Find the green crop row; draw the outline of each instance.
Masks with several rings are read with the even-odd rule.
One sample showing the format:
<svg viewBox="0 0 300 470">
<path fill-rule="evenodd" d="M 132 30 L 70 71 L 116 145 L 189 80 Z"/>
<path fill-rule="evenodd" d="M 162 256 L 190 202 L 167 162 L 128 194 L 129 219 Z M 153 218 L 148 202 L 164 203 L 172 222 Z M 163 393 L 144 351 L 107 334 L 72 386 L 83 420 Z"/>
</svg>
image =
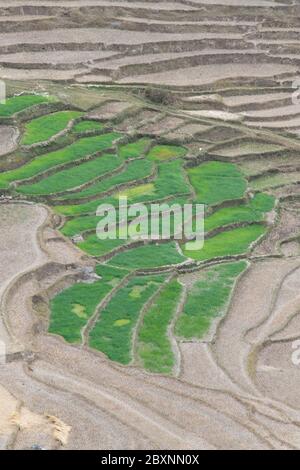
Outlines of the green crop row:
<svg viewBox="0 0 300 470">
<path fill-rule="evenodd" d="M 123 278 L 127 273 L 127 271 L 99 265 L 96 269 L 96 272 L 102 279 L 93 283 L 78 283 L 64 290 L 53 299 L 50 304 L 51 310 L 49 332 L 63 336 L 67 342 L 75 343 L 81 341 L 81 331 L 95 311 L 96 307 L 100 302 Z"/>
<path fill-rule="evenodd" d="M 72 131 L 73 133 L 77 134 L 92 131 L 101 130 L 104 128 L 104 124 L 102 122 L 91 120 L 83 120 L 73 126 Z"/>
<path fill-rule="evenodd" d="M 209 330 L 214 319 L 225 314 L 235 281 L 240 274 L 246 269 L 247 264 L 244 260 L 239 262 L 219 265 L 203 271 L 201 278 L 193 286 L 189 292 L 183 311 L 176 324 L 175 332 L 178 337 L 189 339 L 201 339 Z"/>
<path fill-rule="evenodd" d="M 145 245 L 140 247 L 134 248 L 118 254 L 113 257 L 109 262 L 110 265 L 122 267 L 128 269 L 133 269 L 152 268 L 170 265 L 175 265 L 183 262 L 187 259 L 178 252 L 175 242 L 169 242 L 165 243 Z"/>
<path fill-rule="evenodd" d="M 90 334 L 90 338 L 89 345 L 94 348 L 104 353 L 109 359 L 125 364 L 131 363 L 132 357 L 132 346 L 133 332 L 138 320 L 141 310 L 150 297 L 155 293 L 164 280 L 164 276 L 159 276 L 149 276 L 135 277 L 129 281 L 127 285 L 119 289 L 107 305 L 101 312 L 98 321 Z"/>
<path fill-rule="evenodd" d="M 247 182 L 243 177 L 241 173 L 234 164 L 215 161 L 213 162 L 207 162 L 188 170 L 188 174 L 192 185 L 195 189 L 197 202 L 212 205 L 220 203 L 224 201 L 238 199 L 243 197 L 247 186 Z"/>
<path fill-rule="evenodd" d="M 132 143 L 131 143 L 123 145 L 120 145 L 118 150 L 119 154 L 120 157 L 125 159 L 127 160 L 141 157 L 145 152 L 151 141 L 149 138 L 142 138 Z"/>
<path fill-rule="evenodd" d="M 186 256 L 199 261 L 209 260 L 218 257 L 223 257 L 243 254 L 247 252 L 251 244 L 264 234 L 266 233 L 266 226 L 258 224 L 253 224 L 245 227 L 241 227 L 231 230 L 222 232 L 210 238 L 205 239 L 203 248 L 199 250 L 187 249 L 182 250 Z"/>
<path fill-rule="evenodd" d="M 17 191 L 24 194 L 37 195 L 48 195 L 65 191 L 72 189 L 90 181 L 91 180 L 115 169 L 121 164 L 121 160 L 113 154 L 105 154 L 95 159 L 84 163 L 80 165 L 60 171 L 34 184 L 19 186 Z"/>
<path fill-rule="evenodd" d="M 46 103 L 50 103 L 56 100 L 51 97 L 40 95 L 18 95 L 20 96 L 15 96 L 7 98 L 5 103 L 0 105 L 0 117 L 8 117 L 12 116 L 16 113 L 24 110 L 35 105 Z"/>
<path fill-rule="evenodd" d="M 66 163 L 73 162 L 111 147 L 113 143 L 121 134 L 115 133 L 109 133 L 98 136 L 83 138 L 64 148 L 35 158 L 28 163 L 19 168 L 0 174 L 0 188 L 7 188 L 12 181 L 21 180 L 35 176 L 49 169 Z"/>
<path fill-rule="evenodd" d="M 144 315 L 143 323 L 138 333 L 138 341 L 137 354 L 144 368 L 152 372 L 171 374 L 174 367 L 174 355 L 171 342 L 169 336 L 168 329 L 171 321 L 176 311 L 177 305 L 179 301 L 182 287 L 177 280 L 171 280 L 163 289 L 148 312 Z"/>
<path fill-rule="evenodd" d="M 256 195 L 246 204 L 235 206 L 222 208 L 205 218 L 205 231 L 208 232 L 217 228 L 231 224 L 237 223 L 254 222 L 259 222 L 263 220 L 265 214 L 273 209 L 275 200 L 273 196 L 262 193 Z"/>
<path fill-rule="evenodd" d="M 79 192 L 69 194 L 64 196 L 60 198 L 60 200 L 77 199 L 93 196 L 114 188 L 117 184 L 118 185 L 145 178 L 150 175 L 153 168 L 153 165 L 147 160 L 140 159 L 138 160 L 129 162 L 125 169 L 120 173 L 107 178 L 99 182 L 94 184 L 87 188 Z"/>
<path fill-rule="evenodd" d="M 181 159 L 168 162 L 165 162 L 158 165 L 158 175 L 154 182 L 131 188 L 129 188 L 108 198 L 99 199 L 86 203 L 75 205 L 66 205 L 58 206 L 54 209 L 59 213 L 69 216 L 72 216 L 95 213 L 97 208 L 101 204 L 109 204 L 118 205 L 119 196 L 127 196 L 130 203 L 135 203 L 140 202 L 145 203 L 151 201 L 158 201 L 163 198 L 184 194 L 184 195 L 188 195 L 190 190 L 188 183 L 186 181 Z"/>
<path fill-rule="evenodd" d="M 73 111 L 62 111 L 58 112 L 39 117 L 28 122 L 25 126 L 25 130 L 21 142 L 24 145 L 29 145 L 37 143 L 46 141 L 50 138 L 54 136 L 65 129 L 71 120 L 75 119 L 82 116 L 83 112 Z"/>
<path fill-rule="evenodd" d="M 150 151 L 148 155 L 148 158 L 152 160 L 158 161 L 162 161 L 180 157 L 181 158 L 185 156 L 188 150 L 184 148 L 179 146 L 171 145 L 155 145 Z"/>
</svg>

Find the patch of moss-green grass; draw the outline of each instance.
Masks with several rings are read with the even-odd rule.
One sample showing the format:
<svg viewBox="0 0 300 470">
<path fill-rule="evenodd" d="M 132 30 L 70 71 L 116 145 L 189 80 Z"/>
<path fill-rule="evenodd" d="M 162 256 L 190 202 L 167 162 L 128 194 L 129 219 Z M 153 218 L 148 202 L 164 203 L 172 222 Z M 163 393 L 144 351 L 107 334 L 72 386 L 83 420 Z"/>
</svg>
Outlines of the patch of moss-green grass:
<svg viewBox="0 0 300 470">
<path fill-rule="evenodd" d="M 126 160 L 141 157 L 145 152 L 151 141 L 149 138 L 142 138 L 134 142 L 122 145 L 120 145 L 118 150 L 119 154 L 120 157 L 126 159 Z"/>
<path fill-rule="evenodd" d="M 116 255 L 109 261 L 110 265 L 118 266 L 130 269 L 152 268 L 157 267 L 180 264 L 187 259 L 178 252 L 175 242 L 169 242 L 165 243 L 147 245 L 131 249 Z"/>
<path fill-rule="evenodd" d="M 143 323 L 138 333 L 138 343 L 137 354 L 144 368 L 151 372 L 158 373 L 171 374 L 174 367 L 175 361 L 171 341 L 168 335 L 168 329 L 171 321 L 175 313 L 180 297 L 182 291 L 182 287 L 177 280 L 171 280 L 163 289 L 148 312 L 144 315 Z"/>
<path fill-rule="evenodd" d="M 36 105 L 46 103 L 50 103 L 56 101 L 55 98 L 42 95 L 18 95 L 20 96 L 15 96 L 7 98 L 5 104 L 0 104 L 0 117 L 8 117 L 12 116 L 16 113 Z"/>
<path fill-rule="evenodd" d="M 219 265 L 204 271 L 201 279 L 197 281 L 189 292 L 183 311 L 176 324 L 175 332 L 178 337 L 189 339 L 200 339 L 209 331 L 214 319 L 224 315 L 226 312 L 235 282 L 238 276 L 246 269 L 247 265 L 245 261 Z"/>
<path fill-rule="evenodd" d="M 188 170 L 188 174 L 192 185 L 195 189 L 197 202 L 211 205 L 220 203 L 224 201 L 238 199 L 243 197 L 247 187 L 247 182 L 243 177 L 236 165 L 229 163 L 215 161 L 213 162 L 207 162 Z"/>
<path fill-rule="evenodd" d="M 116 186 L 121 184 L 130 183 L 130 182 L 145 178 L 150 175 L 153 169 L 152 163 L 146 160 L 141 159 L 130 162 L 122 172 L 102 180 L 79 192 L 68 194 L 61 197 L 60 200 L 79 199 L 97 195 L 101 193 L 112 189 Z"/>
<path fill-rule="evenodd" d="M 75 119 L 82 116 L 83 112 L 73 111 L 60 111 L 37 118 L 32 120 L 25 125 L 25 129 L 24 134 L 21 141 L 21 144 L 26 145 L 30 145 L 46 141 L 50 138 L 54 136 L 65 129 L 71 120 Z"/>
<path fill-rule="evenodd" d="M 120 282 L 127 273 L 127 271 L 108 267 L 110 266 L 99 265 L 96 269 L 96 273 L 103 278 L 93 283 L 78 283 L 64 290 L 51 300 L 50 306 L 51 310 L 49 330 L 50 333 L 59 335 L 65 338 L 65 340 L 71 343 L 77 343 L 81 341 L 81 331 L 95 311 L 96 307 L 105 296 L 112 290 L 114 286 Z"/>
<path fill-rule="evenodd" d="M 6 188 L 13 181 L 26 179 L 37 175 L 51 168 L 71 162 L 76 161 L 88 156 L 104 150 L 111 147 L 113 143 L 121 134 L 115 133 L 109 133 L 98 136 L 82 138 L 68 146 L 56 151 L 36 157 L 28 163 L 16 169 L 6 172 L 0 174 L 0 188 Z"/>
<path fill-rule="evenodd" d="M 219 233 L 213 237 L 205 239 L 203 248 L 199 250 L 188 250 L 184 249 L 184 253 L 186 256 L 199 261 L 209 260 L 215 258 L 243 254 L 247 252 L 251 244 L 266 232 L 266 227 L 263 225 L 257 224 L 253 224 L 245 227 L 241 227 L 231 230 Z"/>
<path fill-rule="evenodd" d="M 124 364 L 129 364 L 133 358 L 132 347 L 133 332 L 138 320 L 141 310 L 150 297 L 155 293 L 164 280 L 164 276 L 149 276 L 135 277 L 129 281 L 127 285 L 119 289 L 119 290 L 100 314 L 98 321 L 90 334 L 89 346 L 103 352 L 109 359 Z"/>
<path fill-rule="evenodd" d="M 175 161 L 165 162 L 158 165 L 158 175 L 154 182 L 149 184 L 136 186 L 133 191 L 126 191 L 129 199 L 130 203 L 136 203 L 140 202 L 145 203 L 150 202 L 159 202 L 162 198 L 171 197 L 182 197 L 190 194 L 190 189 L 186 180 L 181 160 L 173 160 Z M 95 213 L 99 205 L 104 203 L 117 206 L 120 194 L 120 192 L 116 192 L 113 196 L 107 198 L 99 199 L 89 202 L 81 204 L 56 206 L 55 210 L 61 214 L 72 216 Z"/>
<path fill-rule="evenodd" d="M 66 191 L 79 186 L 92 180 L 96 177 L 99 177 L 117 168 L 121 164 L 121 160 L 113 154 L 107 154 L 90 161 L 85 162 L 80 165 L 60 171 L 48 177 L 43 179 L 37 183 L 30 185 L 18 186 L 18 192 L 25 194 L 36 195 L 48 195 L 61 192 Z"/>
<path fill-rule="evenodd" d="M 102 122 L 91 120 L 83 120 L 73 126 L 72 128 L 72 132 L 76 134 L 78 134 L 92 131 L 101 130 L 104 128 L 104 124 Z"/>
<path fill-rule="evenodd" d="M 102 240 L 98 238 L 96 233 L 87 236 L 85 240 L 77 244 L 78 247 L 90 255 L 100 257 L 125 244 L 129 243 L 130 241 L 117 238 L 113 239 L 109 239 Z M 96 232 L 96 226 L 95 229 Z M 99 217 L 98 220 L 99 222 Z"/>
<path fill-rule="evenodd" d="M 258 193 L 246 204 L 223 208 L 206 217 L 204 223 L 206 232 L 228 225 L 238 223 L 244 223 L 259 222 L 263 220 L 265 214 L 273 209 L 275 201 L 274 197 L 263 193 Z"/>
<path fill-rule="evenodd" d="M 88 216 L 76 217 L 71 219 L 67 221 L 61 230 L 61 231 L 65 236 L 70 237 L 88 230 L 95 229 L 96 231 L 96 227 L 100 219 L 95 215 L 90 215 L 92 216 Z"/>
<path fill-rule="evenodd" d="M 149 152 L 147 157 L 152 160 L 158 161 L 162 161 L 171 159 L 176 158 L 183 157 L 186 155 L 187 151 L 184 147 L 172 145 L 156 145 Z"/>
</svg>

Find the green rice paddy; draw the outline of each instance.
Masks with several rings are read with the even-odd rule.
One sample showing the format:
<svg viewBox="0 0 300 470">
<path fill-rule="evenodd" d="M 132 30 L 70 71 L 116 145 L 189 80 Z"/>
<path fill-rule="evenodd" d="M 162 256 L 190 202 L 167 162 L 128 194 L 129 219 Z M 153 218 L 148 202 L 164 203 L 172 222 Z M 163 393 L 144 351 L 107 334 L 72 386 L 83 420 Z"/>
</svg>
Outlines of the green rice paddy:
<svg viewBox="0 0 300 470">
<path fill-rule="evenodd" d="M 55 334 L 62 336 L 67 341 L 71 343 L 76 343 L 81 342 L 81 333 L 82 329 L 93 314 L 97 306 L 100 302 L 123 278 L 127 273 L 126 271 L 113 268 L 106 266 L 100 265 L 96 267 L 96 272 L 102 279 L 93 283 L 78 283 L 63 291 L 52 300 L 50 305 L 51 309 L 49 332 Z"/>
<path fill-rule="evenodd" d="M 185 261 L 187 259 L 178 252 L 175 242 L 167 242 L 169 243 L 153 244 L 147 245 L 131 249 L 116 255 L 108 262 L 111 265 L 122 267 L 128 269 L 132 269 L 151 268 L 179 264 Z"/>
<path fill-rule="evenodd" d="M 0 105 L 0 118 L 13 116 L 23 133 L 21 145 L 28 146 L 45 142 L 68 128 L 67 138 L 58 138 L 49 146 L 32 150 L 21 147 L 13 155 L 11 170 L 0 173 L 0 188 L 15 196 L 36 200 L 45 198 L 54 211 L 65 216 L 65 225 L 60 229 L 63 235 L 70 238 L 81 234 L 83 241 L 73 240 L 77 247 L 88 256 L 94 257 L 92 263 L 99 278 L 76 283 L 58 294 L 50 301 L 49 333 L 60 335 L 71 344 L 83 344 L 83 335 L 89 346 L 103 353 L 111 360 L 124 364 L 134 364 L 152 373 L 173 374 L 176 368 L 172 335 L 180 339 L 199 340 L 209 332 L 214 320 L 225 315 L 236 280 L 247 267 L 246 261 L 234 260 L 229 257 L 246 257 L 252 245 L 267 231 L 266 216 L 276 206 L 273 196 L 258 191 L 299 180 L 299 172 L 266 175 L 252 179 L 250 185 L 237 165 L 229 162 L 211 161 L 188 168 L 184 159 L 194 146 L 182 146 L 143 136 L 137 131 L 136 135 L 115 132 L 113 123 L 90 120 L 84 111 L 73 110 L 53 111 L 53 106 L 49 106 L 49 113 L 45 115 L 45 105 L 41 111 L 42 116 L 36 118 L 40 109 L 31 110 L 32 106 L 56 102 L 56 98 L 29 94 L 8 98 L 5 105 Z M 130 239 L 111 239 L 99 240 L 95 229 L 102 218 L 95 215 L 99 204 L 111 204 L 118 212 L 119 196 L 126 196 L 130 204 L 142 203 L 149 207 L 151 203 L 184 204 L 192 201 L 206 205 L 205 231 L 207 236 L 202 250 L 187 250 L 183 238 L 178 244 L 172 240 L 140 242 L 136 247 Z M 240 144 L 225 145 L 220 151 L 222 158 L 277 151 L 281 147 L 261 142 L 255 145 L 245 140 Z M 188 289 L 187 298 L 181 315 L 175 318 L 182 298 L 181 270 L 174 267 L 184 263 L 199 269 L 199 279 Z M 224 263 L 208 268 L 200 264 L 198 268 L 194 261 L 204 262 L 220 257 Z M 146 234 L 150 228 L 148 216 L 140 224 L 140 234 Z M 170 219 L 172 236 L 174 232 L 174 215 Z M 254 196 L 246 190 L 250 187 L 257 191 Z M 159 219 L 159 228 L 166 219 L 165 215 Z M 128 219 L 127 228 L 131 226 L 132 216 Z M 117 226 L 117 235 L 124 229 Z M 163 273 L 166 266 L 169 277 Z M 22 110 L 21 118 L 16 114 Z M 68 125 L 75 119 L 73 126 Z"/>
<path fill-rule="evenodd" d="M 135 277 L 129 281 L 127 285 L 121 288 L 102 311 L 98 321 L 90 334 L 89 346 L 103 352 L 109 359 L 125 364 L 129 364 L 133 358 L 132 346 L 133 332 L 138 320 L 141 311 L 144 305 L 157 290 L 165 278 L 160 275 L 158 276 L 151 276 Z"/>
<path fill-rule="evenodd" d="M 215 258 L 245 254 L 249 249 L 251 244 L 264 234 L 266 233 L 266 226 L 258 224 L 253 224 L 245 227 L 241 227 L 231 230 L 219 233 L 213 237 L 205 239 L 204 246 L 201 250 L 183 250 L 186 256 L 199 261 L 203 261 Z"/>
<path fill-rule="evenodd" d="M 162 161 L 171 159 L 175 158 L 184 157 L 188 151 L 184 148 L 179 146 L 169 145 L 155 145 L 150 151 L 148 155 L 148 158 L 156 161 Z"/>
<path fill-rule="evenodd" d="M 12 181 L 26 179 L 32 177 L 48 170 L 54 167 L 68 163 L 77 161 L 83 158 L 104 150 L 110 148 L 115 140 L 121 135 L 113 132 L 113 133 L 104 134 L 99 136 L 83 138 L 64 148 L 35 158 L 28 163 L 19 168 L 0 174 L 0 188 L 7 188 Z"/>
<path fill-rule="evenodd" d="M 240 274 L 246 269 L 247 265 L 245 261 L 218 265 L 203 271 L 200 280 L 195 283 L 189 292 L 183 311 L 176 324 L 175 330 L 176 336 L 189 340 L 194 339 L 201 339 L 209 331 L 213 321 L 217 318 L 223 316 L 226 312 L 235 281 Z"/>
<path fill-rule="evenodd" d="M 66 128 L 70 121 L 80 117 L 84 113 L 75 111 L 61 111 L 34 119 L 26 124 L 24 133 L 20 144 L 27 145 L 31 145 L 37 143 L 46 141 L 57 134 L 62 131 Z"/>
<path fill-rule="evenodd" d="M 144 316 L 142 325 L 138 333 L 138 344 L 137 353 L 143 367 L 147 370 L 158 373 L 170 374 L 174 367 L 175 361 L 171 341 L 168 332 L 170 323 L 176 311 L 182 289 L 181 284 L 176 280 L 171 280 L 163 289 L 148 312 Z"/>
<path fill-rule="evenodd" d="M 196 193 L 197 202 L 212 205 L 218 204 L 224 201 L 238 199 L 243 197 L 247 187 L 247 182 L 243 177 L 236 165 L 229 163 L 215 161 L 213 162 L 207 162 L 188 170 L 188 174 L 192 185 Z"/>
<path fill-rule="evenodd" d="M 60 171 L 48 177 L 43 179 L 37 183 L 30 185 L 25 185 L 18 187 L 18 191 L 24 194 L 41 195 L 48 195 L 65 191 L 79 186 L 95 178 L 100 177 L 120 166 L 121 162 L 119 158 L 112 154 L 104 154 L 104 155 L 75 167 Z"/>
<path fill-rule="evenodd" d="M 50 103 L 56 101 L 55 98 L 42 95 L 18 95 L 20 96 L 15 96 L 7 98 L 5 104 L 0 104 L 0 117 L 9 117 L 15 114 L 33 106 L 45 103 Z"/>
</svg>

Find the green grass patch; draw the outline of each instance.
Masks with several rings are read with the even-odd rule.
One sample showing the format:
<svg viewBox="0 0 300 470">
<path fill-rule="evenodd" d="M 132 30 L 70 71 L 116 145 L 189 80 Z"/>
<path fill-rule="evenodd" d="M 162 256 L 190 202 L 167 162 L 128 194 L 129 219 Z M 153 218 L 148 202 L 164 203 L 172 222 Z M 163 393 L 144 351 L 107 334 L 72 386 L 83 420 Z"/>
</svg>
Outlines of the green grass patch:
<svg viewBox="0 0 300 470">
<path fill-rule="evenodd" d="M 178 337 L 189 339 L 201 339 L 209 330 L 214 319 L 218 317 L 222 316 L 226 313 L 231 294 L 237 277 L 246 269 L 247 264 L 244 260 L 239 262 L 219 265 L 203 271 L 202 278 L 194 284 L 188 295 L 183 311 L 176 324 L 175 332 Z"/>
<path fill-rule="evenodd" d="M 75 199 L 73 198 L 79 199 L 96 195 L 114 188 L 116 186 L 122 184 L 129 183 L 133 181 L 145 178 L 150 175 L 153 168 L 152 163 L 146 160 L 141 159 L 129 162 L 125 170 L 118 174 L 107 178 L 79 192 L 66 195 L 60 198 L 62 200 Z"/>
<path fill-rule="evenodd" d="M 131 200 L 136 199 L 142 196 L 149 195 L 154 195 L 155 193 L 155 187 L 153 183 L 146 183 L 141 185 L 126 189 L 116 194 L 115 196 L 118 200 L 121 197 L 126 197 Z"/>
<path fill-rule="evenodd" d="M 73 218 L 66 222 L 66 223 L 61 230 L 61 231 L 65 236 L 70 237 L 83 232 L 87 230 L 95 229 L 96 231 L 96 227 L 99 221 L 99 217 L 95 216 L 97 215 L 93 215 L 91 216 L 87 216 L 77 217 Z"/>
<path fill-rule="evenodd" d="M 155 145 L 150 151 L 148 155 L 148 158 L 152 160 L 158 161 L 162 161 L 171 159 L 176 158 L 183 157 L 186 155 L 187 151 L 188 150 L 183 147 L 171 145 Z"/>
<path fill-rule="evenodd" d="M 50 103 L 56 101 L 53 97 L 49 97 L 41 95 L 21 95 L 17 96 L 14 96 L 6 99 L 6 104 L 0 104 L 0 117 L 8 117 L 12 116 L 16 113 L 24 110 L 35 105 L 46 103 Z"/>
<path fill-rule="evenodd" d="M 98 321 L 93 330 L 91 331 L 89 344 L 91 347 L 103 352 L 109 359 L 124 364 L 129 364 L 132 359 L 132 344 L 133 332 L 143 306 L 156 291 L 164 280 L 164 276 L 148 276 L 136 277 L 130 280 L 127 285 L 121 288 L 115 295 L 101 313 Z"/>
<path fill-rule="evenodd" d="M 186 258 L 180 254 L 177 250 L 175 242 L 169 242 L 167 243 L 156 244 L 147 245 L 131 249 L 125 252 L 115 255 L 109 262 L 111 265 L 123 267 L 128 269 L 147 268 L 159 267 L 168 265 L 177 264 L 184 262 Z"/>
<path fill-rule="evenodd" d="M 68 190 L 79 186 L 90 181 L 91 180 L 115 169 L 121 164 L 121 160 L 113 154 L 105 154 L 93 160 L 83 163 L 80 165 L 75 167 L 60 171 L 32 185 L 25 185 L 18 187 L 18 192 L 25 194 L 36 195 L 48 195 Z"/>
<path fill-rule="evenodd" d="M 263 220 L 265 214 L 273 209 L 275 201 L 274 197 L 263 193 L 259 193 L 246 204 L 235 206 L 222 208 L 211 215 L 205 218 L 204 224 L 205 226 L 205 231 L 208 232 L 217 228 L 231 224 L 237 223 L 254 222 L 259 222 Z"/>
<path fill-rule="evenodd" d="M 195 190 L 196 194 L 197 202 L 208 204 L 217 204 L 227 200 L 232 200 L 244 197 L 243 196 L 247 187 L 247 182 L 243 177 L 240 171 L 234 164 L 214 161 L 215 162 L 208 162 L 196 167 L 188 169 L 188 173 L 191 183 Z"/>
<path fill-rule="evenodd" d="M 130 242 L 130 241 L 117 238 L 115 239 L 108 239 L 102 240 L 97 237 L 96 233 L 93 234 L 88 235 L 84 241 L 77 244 L 78 247 L 90 255 L 99 257 L 104 255 L 110 252 L 116 248 Z M 99 222 L 99 217 L 97 222 Z M 96 232 L 96 226 L 95 229 Z"/>
<path fill-rule="evenodd" d="M 74 133 L 78 134 L 87 132 L 92 131 L 101 130 L 104 128 L 104 124 L 102 122 L 91 120 L 83 120 L 73 126 L 72 131 Z"/>
<path fill-rule="evenodd" d="M 134 142 L 124 145 L 120 145 L 118 150 L 119 154 L 120 157 L 126 159 L 131 159 L 141 157 L 145 152 L 151 141 L 149 138 L 142 138 Z"/>
<path fill-rule="evenodd" d="M 7 188 L 10 182 L 17 180 L 21 180 L 35 176 L 51 168 L 67 163 L 72 162 L 104 150 L 111 147 L 113 143 L 121 134 L 116 133 L 109 133 L 98 136 L 82 138 L 72 144 L 57 151 L 36 157 L 28 163 L 19 168 L 0 174 L 0 188 Z"/>
<path fill-rule="evenodd" d="M 201 261 L 219 257 L 237 255 L 242 254 L 248 251 L 250 245 L 262 235 L 266 232 L 266 227 L 259 224 L 253 224 L 248 226 L 238 228 L 228 231 L 222 232 L 212 237 L 205 240 L 204 247 L 200 250 L 184 250 L 185 255 L 193 259 Z"/>
<path fill-rule="evenodd" d="M 58 294 L 50 303 L 51 311 L 49 330 L 50 333 L 59 335 L 64 337 L 67 342 L 74 343 L 81 342 L 81 331 L 89 319 L 93 314 L 97 306 L 100 302 L 127 273 L 127 271 L 99 265 L 96 269 L 97 274 L 103 278 L 91 284 L 79 283 L 76 284 Z"/>
<path fill-rule="evenodd" d="M 189 185 L 186 181 L 181 159 L 168 162 L 160 163 L 158 166 L 158 175 L 154 182 L 154 186 L 153 190 L 149 186 L 142 185 L 142 195 L 139 191 L 139 186 L 135 187 L 138 194 L 129 193 L 130 201 L 132 203 L 141 202 L 146 203 L 152 201 L 158 201 L 163 198 L 172 196 L 175 197 L 181 195 L 189 195 L 190 191 Z M 118 205 L 119 192 L 113 196 L 108 198 L 100 199 L 83 204 L 71 205 L 56 206 L 55 210 L 61 214 L 72 216 L 95 213 L 98 206 L 103 203 L 108 204 Z M 150 188 L 152 192 L 149 194 Z"/>
<path fill-rule="evenodd" d="M 37 143 L 46 141 L 50 138 L 54 136 L 65 129 L 71 120 L 75 119 L 82 116 L 83 112 L 73 111 L 62 111 L 50 114 L 34 119 L 26 124 L 24 134 L 20 143 L 24 145 L 29 145 Z"/>
<path fill-rule="evenodd" d="M 144 368 L 150 372 L 170 374 L 174 367 L 175 361 L 171 342 L 168 336 L 168 328 L 176 309 L 182 291 L 182 287 L 177 280 L 171 280 L 163 289 L 154 303 L 144 317 L 142 325 L 138 333 L 138 343 L 137 354 Z"/>
</svg>

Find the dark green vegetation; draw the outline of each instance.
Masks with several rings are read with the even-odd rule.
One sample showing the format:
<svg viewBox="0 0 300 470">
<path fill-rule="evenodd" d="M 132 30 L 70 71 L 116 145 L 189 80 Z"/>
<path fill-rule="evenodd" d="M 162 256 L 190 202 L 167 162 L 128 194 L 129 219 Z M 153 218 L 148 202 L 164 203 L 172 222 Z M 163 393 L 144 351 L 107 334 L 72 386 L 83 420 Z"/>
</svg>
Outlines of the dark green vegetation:
<svg viewBox="0 0 300 470">
<path fill-rule="evenodd" d="M 17 169 L 9 171 L 0 175 L 0 188 L 7 188 L 11 182 L 17 180 L 23 180 L 37 175 L 54 167 L 64 165 L 68 163 L 77 161 L 85 157 L 88 157 L 96 154 L 110 147 L 117 138 L 121 135 L 117 133 L 109 133 L 103 135 L 83 138 L 60 150 L 36 157 L 28 163 Z"/>
<path fill-rule="evenodd" d="M 178 252 L 174 242 L 168 242 L 170 243 L 155 244 L 147 245 L 131 249 L 115 256 L 114 256 L 110 262 L 111 265 L 132 269 L 143 268 L 151 268 L 179 264 L 185 261 L 185 258 Z"/>
<path fill-rule="evenodd" d="M 72 131 L 72 132 L 80 134 L 81 133 L 86 133 L 86 132 L 102 130 L 104 128 L 104 124 L 100 122 L 91 120 L 83 120 L 73 126 Z"/>
<path fill-rule="evenodd" d="M 96 269 L 97 275 L 101 276 L 101 280 L 91 283 L 78 283 L 58 294 L 51 302 L 51 315 L 50 319 L 49 332 L 63 336 L 68 342 L 75 343 L 81 341 L 81 333 L 82 329 L 93 314 L 97 306 L 104 298 L 122 279 L 127 273 L 127 271 L 117 269 L 106 266 L 99 265 Z"/>
<path fill-rule="evenodd" d="M 82 114 L 81 112 L 73 111 L 61 111 L 55 113 L 43 116 L 35 119 L 29 122 L 25 126 L 25 131 L 21 143 L 24 145 L 29 145 L 45 141 L 62 131 L 66 128 L 70 121 L 80 117 Z"/>
<path fill-rule="evenodd" d="M 139 317 L 139 315 L 144 305 L 157 290 L 164 279 L 162 276 L 146 276 L 142 277 L 134 277 L 126 286 L 122 287 L 101 312 L 99 319 L 90 335 L 90 346 L 105 353 L 111 359 L 127 365 L 133 359 L 132 352 L 132 344 L 133 332 Z"/>
<path fill-rule="evenodd" d="M 200 250 L 185 250 L 184 253 L 188 256 L 196 260 L 201 261 L 228 256 L 239 255 L 247 252 L 251 244 L 266 232 L 266 227 L 258 224 L 253 224 L 248 226 L 236 228 L 228 231 L 221 232 L 214 236 L 205 240 L 204 247 Z"/>
<path fill-rule="evenodd" d="M 216 266 L 212 268 L 204 270 L 200 280 L 195 283 L 188 295 L 183 311 L 176 324 L 175 332 L 177 336 L 187 339 L 191 339 L 195 338 L 200 339 L 208 332 L 214 319 L 223 315 L 226 313 L 227 308 L 234 285 L 238 276 L 246 269 L 247 265 L 245 261 L 235 262 Z"/>
<path fill-rule="evenodd" d="M 6 99 L 6 103 L 0 106 L 0 117 L 8 117 L 12 116 L 17 113 L 34 106 L 45 103 L 50 103 L 56 100 L 55 99 L 47 96 L 39 95 L 20 95 L 12 97 Z"/>
<path fill-rule="evenodd" d="M 174 366 L 174 356 L 171 341 L 168 332 L 169 325 L 176 311 L 177 305 L 179 301 L 182 287 L 177 280 L 173 280 L 166 285 L 161 292 L 148 312 L 144 315 L 143 323 L 138 334 L 138 355 L 144 368 L 152 372 L 161 373 L 171 373 Z"/>
<path fill-rule="evenodd" d="M 48 177 L 43 179 L 39 182 L 31 185 L 26 185 L 18 187 L 18 192 L 35 195 L 47 195 L 62 192 L 81 185 L 88 182 L 93 179 L 101 176 L 120 166 L 120 160 L 115 155 L 109 154 L 105 154 L 95 159 L 84 163 L 79 166 L 60 171 Z"/>
<path fill-rule="evenodd" d="M 7 170 L 0 173 L 0 191 L 22 198 L 48 204 L 56 213 L 64 216 L 61 231 L 64 236 L 71 238 L 84 253 L 95 258 L 96 272 L 102 278 L 77 283 L 52 298 L 49 332 L 63 337 L 70 343 L 88 345 L 120 363 L 137 365 L 153 373 L 171 374 L 177 372 L 173 335 L 175 317 L 181 310 L 183 300 L 181 278 L 187 268 L 204 273 L 188 292 L 187 300 L 182 313 L 176 321 L 176 334 L 179 338 L 200 340 L 209 330 L 213 319 L 225 313 L 236 280 L 246 267 L 246 262 L 236 260 L 249 254 L 253 243 L 267 232 L 266 216 L 275 206 L 274 196 L 257 191 L 280 184 L 286 176 L 282 174 L 257 176 L 249 183 L 237 164 L 229 161 L 231 152 L 239 149 L 239 144 L 229 144 L 229 154 L 225 143 L 220 149 L 228 162 L 216 161 L 214 156 L 198 154 L 201 143 L 194 142 L 178 145 L 179 140 L 150 137 L 131 126 L 136 117 L 130 115 L 130 132 L 116 132 L 115 121 L 122 127 L 127 118 L 125 113 L 110 121 L 91 120 L 85 112 L 76 107 L 65 106 L 55 98 L 35 95 L 23 95 L 7 99 L 7 104 L 0 107 L 0 117 L 6 118 L 13 117 L 23 134 L 21 145 L 8 161 Z M 206 237 L 203 249 L 194 251 L 185 249 L 185 239 L 174 241 L 173 216 L 171 216 L 171 240 L 153 240 L 111 239 L 99 240 L 95 230 L 102 217 L 95 214 L 99 204 L 111 204 L 118 214 L 120 196 L 127 196 L 129 204 L 142 203 L 149 207 L 151 203 L 181 204 L 195 202 L 205 204 L 205 227 Z M 140 234 L 149 234 L 148 214 L 140 226 Z M 126 225 L 116 227 L 117 236 L 128 229 L 132 220 L 130 216 Z M 206 264 L 216 257 L 223 263 L 208 269 Z M 217 124 L 207 125 L 203 126 L 213 133 Z M 251 154 L 251 143 L 240 151 Z M 166 219 L 165 215 L 159 219 L 159 228 Z M 289 181 L 298 181 L 292 172 Z M 255 196 L 247 190 L 251 186 L 255 191 Z"/>
<path fill-rule="evenodd" d="M 247 181 L 243 178 L 242 174 L 234 164 L 215 161 L 216 162 L 208 162 L 188 170 L 188 174 L 191 182 L 196 192 L 197 202 L 213 205 L 228 200 L 238 199 L 243 197 L 247 186 Z"/>
</svg>

